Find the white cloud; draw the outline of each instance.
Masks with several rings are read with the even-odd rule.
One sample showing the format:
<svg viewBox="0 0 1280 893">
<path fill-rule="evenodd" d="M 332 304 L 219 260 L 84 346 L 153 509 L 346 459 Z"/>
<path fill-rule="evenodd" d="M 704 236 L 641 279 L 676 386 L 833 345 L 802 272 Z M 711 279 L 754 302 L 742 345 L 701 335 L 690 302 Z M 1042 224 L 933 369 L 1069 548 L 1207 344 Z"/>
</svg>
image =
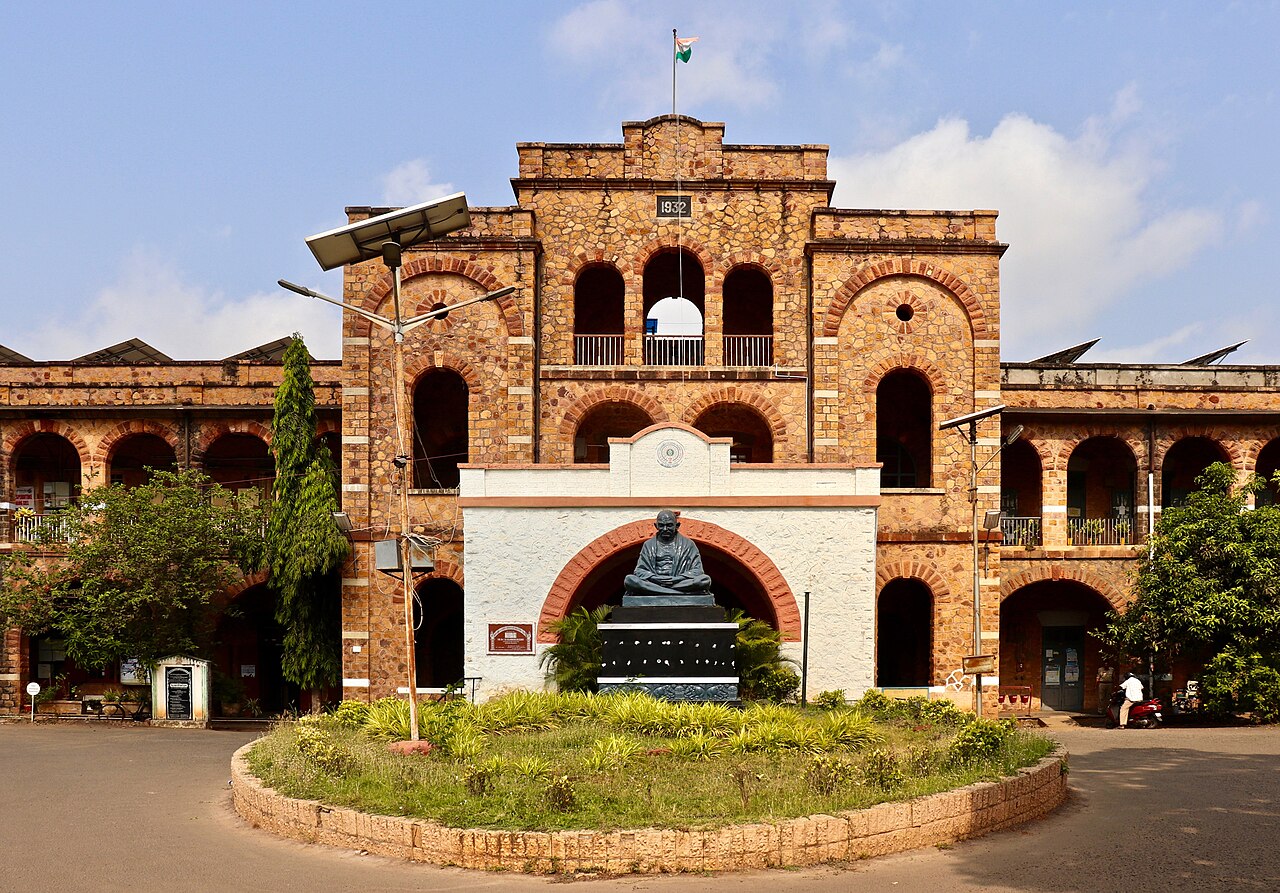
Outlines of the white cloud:
<svg viewBox="0 0 1280 893">
<path fill-rule="evenodd" d="M 383 200 L 386 205 L 406 206 L 432 200 L 457 191 L 451 183 L 436 183 L 432 181 L 428 164 L 425 159 L 417 158 L 405 162 L 397 166 L 383 177 Z"/>
<path fill-rule="evenodd" d="M 74 324 L 49 325 L 28 333 L 15 333 L 14 343 L 23 345 L 22 352 L 36 359 L 70 359 L 136 337 L 176 360 L 224 358 L 300 331 L 314 357 L 339 358 L 341 349 L 340 311 L 319 301 L 309 300 L 285 291 L 255 293 L 239 297 L 228 296 L 190 282 L 157 252 L 139 248 L 123 262 L 117 280 L 101 289 L 95 298 L 75 316 Z"/>
<path fill-rule="evenodd" d="M 1121 147 L 1115 131 L 1141 107 L 1132 90 L 1121 91 L 1110 114 L 1087 121 L 1080 137 L 1072 139 L 1024 115 L 1006 115 L 988 136 L 974 135 L 964 120 L 949 119 L 886 150 L 831 159 L 830 173 L 839 183 L 834 202 L 843 207 L 878 208 L 999 209 L 998 238 L 1012 245 L 1002 261 L 1002 333 L 1007 358 L 1034 356 L 1089 337 L 1088 324 L 1133 289 L 1170 276 L 1219 237 L 1224 225 L 1219 213 L 1201 208 L 1163 208 L 1152 194 L 1154 177 L 1160 168 L 1155 135 L 1126 134 Z"/>
<path fill-rule="evenodd" d="M 1155 363 L 1166 362 L 1172 348 L 1177 348 L 1189 358 L 1198 354 L 1194 348 L 1190 347 L 1191 339 L 1203 333 L 1205 327 L 1202 323 L 1196 322 L 1180 328 L 1173 332 L 1136 345 L 1107 348 L 1100 346 L 1094 348 L 1083 358 L 1081 362 L 1116 363 Z"/>
</svg>

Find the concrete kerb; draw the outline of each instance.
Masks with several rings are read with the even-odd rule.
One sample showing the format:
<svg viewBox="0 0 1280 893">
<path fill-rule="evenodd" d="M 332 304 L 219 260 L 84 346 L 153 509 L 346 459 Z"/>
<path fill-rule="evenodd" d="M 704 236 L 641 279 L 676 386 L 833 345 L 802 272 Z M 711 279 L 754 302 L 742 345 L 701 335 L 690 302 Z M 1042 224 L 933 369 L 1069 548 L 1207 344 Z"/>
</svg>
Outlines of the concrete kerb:
<svg viewBox="0 0 1280 893">
<path fill-rule="evenodd" d="M 1015 776 L 902 802 L 881 804 L 865 810 L 699 831 L 644 829 L 607 832 L 581 831 L 523 832 L 452 828 L 427 820 L 364 814 L 355 810 L 285 797 L 264 786 L 251 774 L 246 756 L 253 743 L 236 750 L 231 763 L 233 804 L 238 814 L 250 825 L 287 838 L 438 865 L 544 873 L 605 872 L 610 873 L 645 873 L 736 870 L 799 866 L 872 857 L 958 841 L 1013 827 L 1053 811 L 1067 796 L 1067 752 L 1061 746 L 1032 767 L 1020 770 Z"/>
</svg>

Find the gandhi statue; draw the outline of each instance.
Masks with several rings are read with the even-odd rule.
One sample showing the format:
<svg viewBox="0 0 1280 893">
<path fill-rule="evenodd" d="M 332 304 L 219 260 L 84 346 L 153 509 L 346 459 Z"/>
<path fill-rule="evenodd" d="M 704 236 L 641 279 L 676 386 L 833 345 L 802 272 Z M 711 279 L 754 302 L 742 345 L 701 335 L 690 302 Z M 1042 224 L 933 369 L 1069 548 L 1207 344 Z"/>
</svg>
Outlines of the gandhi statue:
<svg viewBox="0 0 1280 893">
<path fill-rule="evenodd" d="M 634 572 L 623 580 L 625 589 L 624 605 L 633 597 L 675 597 L 682 603 L 713 603 L 710 590 L 712 580 L 704 571 L 700 554 L 695 542 L 678 533 L 679 522 L 674 512 L 665 509 L 658 514 L 655 522 L 656 534 L 643 544 Z"/>
</svg>

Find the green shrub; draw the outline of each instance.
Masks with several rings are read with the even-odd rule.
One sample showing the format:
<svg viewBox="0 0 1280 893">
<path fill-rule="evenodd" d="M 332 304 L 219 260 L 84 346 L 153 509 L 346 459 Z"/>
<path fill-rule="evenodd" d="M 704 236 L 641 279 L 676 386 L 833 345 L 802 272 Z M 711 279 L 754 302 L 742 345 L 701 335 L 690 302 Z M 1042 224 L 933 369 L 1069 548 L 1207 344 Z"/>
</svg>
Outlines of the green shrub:
<svg viewBox="0 0 1280 893">
<path fill-rule="evenodd" d="M 596 740 L 585 760 L 585 764 L 590 771 L 599 772 L 615 771 L 622 768 L 635 757 L 644 751 L 644 746 L 638 740 L 624 736 L 614 735 Z"/>
<path fill-rule="evenodd" d="M 933 746 L 927 744 L 909 745 L 904 758 L 904 771 L 912 778 L 926 778 L 933 774 L 941 765 L 942 761 L 940 752 Z"/>
<path fill-rule="evenodd" d="M 562 619 L 551 624 L 548 629 L 557 637 L 557 642 L 544 651 L 539 659 L 540 666 L 544 667 L 548 680 L 553 681 L 559 691 L 593 692 L 597 690 L 597 678 L 602 661 L 602 646 L 598 628 L 599 623 L 607 620 L 612 608 L 606 605 L 589 611 L 581 606 Z"/>
<path fill-rule="evenodd" d="M 1016 724 L 1011 720 L 993 720 L 982 718 L 976 718 L 957 732 L 950 746 L 950 757 L 953 763 L 960 765 L 967 765 L 996 759 L 1005 745 L 1016 732 Z"/>
<path fill-rule="evenodd" d="M 781 656 L 781 634 L 761 620 L 749 617 L 738 610 L 729 614 L 729 619 L 739 624 L 735 647 L 737 669 L 740 680 L 739 690 L 742 700 L 763 700 L 781 703 L 794 700 L 799 688 L 799 676 L 789 667 L 795 662 Z"/>
<path fill-rule="evenodd" d="M 551 775 L 552 765 L 548 759 L 535 755 L 530 755 L 517 760 L 512 767 L 516 774 L 525 779 L 532 780 L 539 780 L 547 778 Z"/>
<path fill-rule="evenodd" d="M 1231 646 L 1225 649 L 1206 665 L 1200 677 L 1207 706 L 1213 713 L 1222 716 L 1249 711 L 1256 722 L 1271 723 L 1280 720 L 1280 661 L 1277 655 L 1265 655 L 1256 650 Z"/>
<path fill-rule="evenodd" d="M 370 704 L 360 701 L 344 700 L 337 705 L 332 714 L 335 721 L 342 726 L 350 728 L 361 728 L 366 724 L 370 710 Z"/>
<path fill-rule="evenodd" d="M 464 785 L 469 793 L 476 797 L 484 796 L 492 790 L 501 774 L 504 765 L 500 759 L 492 758 L 481 763 L 470 763 L 463 767 L 462 778 Z"/>
<path fill-rule="evenodd" d="M 871 718 L 858 711 L 843 711 L 825 716 L 820 728 L 827 734 L 842 748 L 859 749 L 878 742 L 883 738 Z"/>
<path fill-rule="evenodd" d="M 576 793 L 569 776 L 561 775 L 552 779 L 548 785 L 546 791 L 547 802 L 551 809 L 558 812 L 570 812 L 576 807 Z"/>
<path fill-rule="evenodd" d="M 304 757 L 323 771 L 331 775 L 343 775 L 350 767 L 352 762 L 351 755 L 343 748 L 336 744 L 328 734 L 316 724 L 299 724 L 296 729 L 298 750 Z"/>
<path fill-rule="evenodd" d="M 833 710 L 844 706 L 846 701 L 846 695 L 845 690 L 841 689 L 825 691 L 820 693 L 814 698 L 812 702 L 815 707 L 825 710 Z"/>
<path fill-rule="evenodd" d="M 726 740 L 700 731 L 695 731 L 672 742 L 670 748 L 673 754 L 684 759 L 699 761 L 708 761 L 728 750 Z"/>
<path fill-rule="evenodd" d="M 406 740 L 410 738 L 410 714 L 408 701 L 396 698 L 383 698 L 369 704 L 364 726 L 364 731 L 372 737 L 388 740 Z"/>
<path fill-rule="evenodd" d="M 873 748 L 863 756 L 862 776 L 865 783 L 884 791 L 893 791 L 902 785 L 905 779 L 899 760 L 893 752 L 882 748 Z"/>
<path fill-rule="evenodd" d="M 853 763 L 843 758 L 828 754 L 813 756 L 806 765 L 805 780 L 809 788 L 817 794 L 830 795 L 840 788 L 853 783 L 857 776 L 857 770 Z"/>
</svg>

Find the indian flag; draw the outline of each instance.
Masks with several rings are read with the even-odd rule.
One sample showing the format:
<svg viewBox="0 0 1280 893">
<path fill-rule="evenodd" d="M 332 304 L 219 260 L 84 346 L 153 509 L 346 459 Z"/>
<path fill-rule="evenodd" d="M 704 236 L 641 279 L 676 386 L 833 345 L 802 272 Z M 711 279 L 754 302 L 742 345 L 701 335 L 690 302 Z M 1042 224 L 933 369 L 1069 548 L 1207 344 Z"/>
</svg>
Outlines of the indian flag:
<svg viewBox="0 0 1280 893">
<path fill-rule="evenodd" d="M 692 44 L 698 41 L 699 37 L 677 38 L 675 40 L 675 57 L 685 63 L 689 62 L 691 56 Z"/>
</svg>

